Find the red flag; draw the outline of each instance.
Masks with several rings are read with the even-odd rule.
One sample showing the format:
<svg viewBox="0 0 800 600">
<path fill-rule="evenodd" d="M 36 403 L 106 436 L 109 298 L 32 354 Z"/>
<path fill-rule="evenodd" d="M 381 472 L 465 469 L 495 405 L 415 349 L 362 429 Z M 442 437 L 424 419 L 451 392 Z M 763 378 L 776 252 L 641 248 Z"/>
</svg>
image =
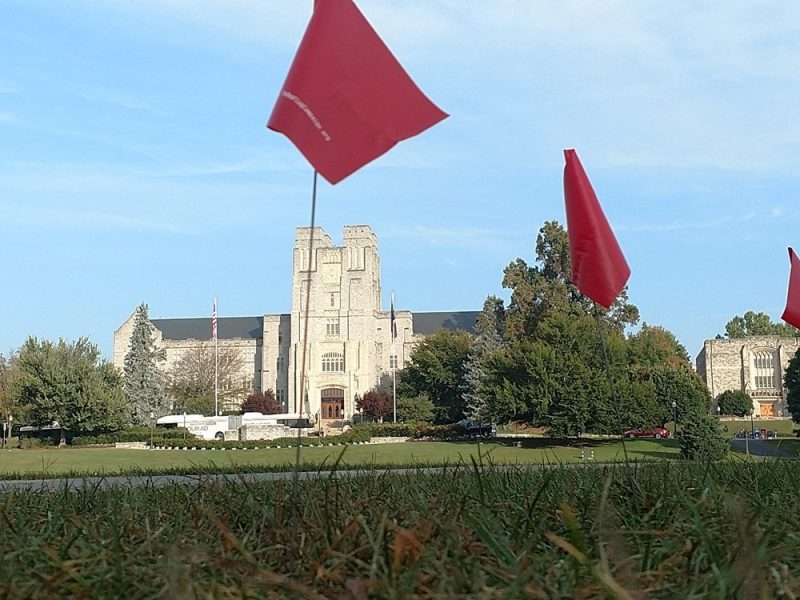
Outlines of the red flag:
<svg viewBox="0 0 800 600">
<path fill-rule="evenodd" d="M 566 162 L 564 173 L 564 189 L 573 281 L 581 292 L 605 308 L 610 307 L 625 285 L 630 275 L 630 269 L 604 214 L 575 149 L 564 150 Z"/>
<path fill-rule="evenodd" d="M 351 0 L 315 0 L 313 14 L 268 122 L 268 128 L 286 135 L 319 173 L 333 185 L 386 152 L 399 142 L 422 132 L 448 116 L 422 93 Z"/>
<path fill-rule="evenodd" d="M 788 323 L 796 328 L 800 328 L 800 260 L 791 247 L 788 250 L 790 261 L 790 272 L 788 289 L 786 306 L 781 318 Z"/>
</svg>

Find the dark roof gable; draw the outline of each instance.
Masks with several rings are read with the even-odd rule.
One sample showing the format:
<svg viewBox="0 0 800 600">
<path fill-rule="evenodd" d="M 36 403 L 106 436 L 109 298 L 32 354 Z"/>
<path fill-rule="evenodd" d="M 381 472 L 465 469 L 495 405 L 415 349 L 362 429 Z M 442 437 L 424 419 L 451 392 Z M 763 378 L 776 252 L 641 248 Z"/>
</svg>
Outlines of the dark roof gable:
<svg viewBox="0 0 800 600">
<path fill-rule="evenodd" d="M 164 339 L 177 340 L 195 339 L 200 340 L 211 340 L 211 321 L 210 317 L 200 318 L 151 319 L 151 323 L 161 332 Z M 218 339 L 261 339 L 263 335 L 263 317 L 219 317 L 218 322 Z"/>
<path fill-rule="evenodd" d="M 477 317 L 481 311 L 457 311 L 455 312 L 412 312 L 413 328 L 414 335 L 430 335 L 439 329 L 456 330 L 463 330 L 474 334 Z"/>
</svg>

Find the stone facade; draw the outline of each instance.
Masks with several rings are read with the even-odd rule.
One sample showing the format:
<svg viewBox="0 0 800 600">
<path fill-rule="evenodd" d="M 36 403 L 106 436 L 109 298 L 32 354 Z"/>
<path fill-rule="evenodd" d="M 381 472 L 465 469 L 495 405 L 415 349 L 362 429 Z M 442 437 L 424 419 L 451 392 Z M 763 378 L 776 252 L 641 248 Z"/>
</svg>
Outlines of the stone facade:
<svg viewBox="0 0 800 600">
<path fill-rule="evenodd" d="M 272 314 L 261 317 L 219 317 L 218 322 L 218 345 L 239 348 L 245 364 L 235 383 L 254 390 L 272 389 L 286 412 L 303 413 L 313 419 L 321 419 L 323 425 L 350 419 L 356 411 L 355 398 L 381 385 L 390 387 L 393 367 L 399 369 L 408 361 L 414 345 L 438 328 L 473 330 L 477 311 L 416 313 L 395 309 L 396 338 L 392 340 L 390 311 L 381 308 L 381 269 L 377 237 L 369 226 L 344 226 L 342 246 L 336 246 L 322 228 L 314 228 L 311 253 L 312 230 L 307 227 L 298 227 L 293 251 L 291 310 L 290 314 Z M 165 349 L 167 359 L 163 366 L 167 370 L 185 351 L 210 342 L 210 318 L 196 319 L 155 319 L 151 321 L 157 330 L 155 344 Z M 133 321 L 132 314 L 114 333 L 113 363 L 122 368 L 129 345 Z M 308 350 L 303 358 L 304 342 Z"/>
<path fill-rule="evenodd" d="M 705 381 L 714 400 L 725 390 L 743 390 L 753 398 L 753 414 L 757 417 L 789 417 L 783 380 L 786 367 L 800 346 L 800 338 L 769 336 L 754 336 L 745 338 L 706 340 L 696 360 L 697 372 Z M 716 412 L 716 404 L 711 411 Z"/>
</svg>

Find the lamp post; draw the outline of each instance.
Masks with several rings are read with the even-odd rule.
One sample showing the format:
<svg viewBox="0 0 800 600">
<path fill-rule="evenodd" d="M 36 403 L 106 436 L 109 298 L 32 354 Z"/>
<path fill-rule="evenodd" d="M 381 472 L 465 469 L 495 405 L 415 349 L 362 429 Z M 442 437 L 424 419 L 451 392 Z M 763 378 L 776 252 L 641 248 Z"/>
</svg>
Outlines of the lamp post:
<svg viewBox="0 0 800 600">
<path fill-rule="evenodd" d="M 183 416 L 184 417 L 183 422 L 183 430 L 184 428 L 183 434 L 183 438 L 185 442 L 186 436 L 186 421 L 187 413 L 188 412 L 184 411 Z"/>
<path fill-rule="evenodd" d="M 675 400 L 673 400 L 671 404 L 673 411 L 673 438 L 676 437 L 677 429 L 677 404 Z"/>
<path fill-rule="evenodd" d="M 151 410 L 150 415 L 150 422 L 151 428 L 150 426 L 151 432 L 150 447 L 151 451 L 153 448 L 154 430 L 153 432 L 154 424 L 154 411 Z"/>
<path fill-rule="evenodd" d="M 751 434 L 752 436 L 752 425 L 751 428 L 751 432 L 745 432 L 745 437 L 746 453 L 749 457 L 750 452 L 749 451 L 749 438 Z M 749 409 L 747 414 L 751 416 L 751 424 L 752 422 L 752 409 L 753 408 Z"/>
<path fill-rule="evenodd" d="M 8 422 L 6 434 L 6 449 L 9 449 L 11 433 L 12 433 L 13 425 L 13 415 L 9 414 L 8 417 Z"/>
</svg>

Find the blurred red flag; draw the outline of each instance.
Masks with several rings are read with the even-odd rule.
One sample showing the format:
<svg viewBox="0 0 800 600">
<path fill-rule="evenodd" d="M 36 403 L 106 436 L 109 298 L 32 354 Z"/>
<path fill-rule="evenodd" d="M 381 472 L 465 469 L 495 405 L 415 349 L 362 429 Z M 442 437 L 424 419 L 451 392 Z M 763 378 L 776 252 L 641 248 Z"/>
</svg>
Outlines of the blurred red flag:
<svg viewBox="0 0 800 600">
<path fill-rule="evenodd" d="M 271 129 L 285 134 L 319 173 L 333 185 L 386 152 L 400 141 L 420 133 L 448 116 L 430 101 L 414 83 L 356 6 L 351 0 L 315 0 L 313 14 L 267 125 Z"/>
<path fill-rule="evenodd" d="M 788 289 L 786 306 L 781 318 L 788 323 L 796 328 L 800 328 L 800 260 L 791 247 L 788 250 L 790 261 L 790 272 Z"/>
<path fill-rule="evenodd" d="M 564 189 L 573 281 L 581 292 L 605 308 L 609 308 L 624 287 L 630 275 L 630 269 L 604 214 L 575 149 L 564 150 L 566 162 L 564 173 Z"/>
</svg>

